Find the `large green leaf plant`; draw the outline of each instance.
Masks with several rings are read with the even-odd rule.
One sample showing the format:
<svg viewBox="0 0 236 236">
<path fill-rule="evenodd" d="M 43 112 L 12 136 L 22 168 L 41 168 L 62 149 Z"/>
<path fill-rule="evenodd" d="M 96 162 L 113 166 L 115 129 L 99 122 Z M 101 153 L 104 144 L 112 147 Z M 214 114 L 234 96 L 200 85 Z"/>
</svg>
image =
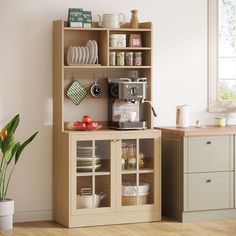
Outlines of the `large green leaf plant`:
<svg viewBox="0 0 236 236">
<path fill-rule="evenodd" d="M 1 130 L 0 131 L 0 148 L 2 152 L 0 167 L 0 201 L 2 201 L 6 200 L 6 196 L 8 188 L 9 183 L 14 169 L 20 157 L 22 152 L 27 145 L 34 139 L 38 132 L 36 132 L 25 141 L 23 143 L 17 142 L 14 139 L 14 134 L 18 126 L 20 119 L 20 117 L 18 113 L 9 123 L 7 123 L 5 127 Z"/>
</svg>

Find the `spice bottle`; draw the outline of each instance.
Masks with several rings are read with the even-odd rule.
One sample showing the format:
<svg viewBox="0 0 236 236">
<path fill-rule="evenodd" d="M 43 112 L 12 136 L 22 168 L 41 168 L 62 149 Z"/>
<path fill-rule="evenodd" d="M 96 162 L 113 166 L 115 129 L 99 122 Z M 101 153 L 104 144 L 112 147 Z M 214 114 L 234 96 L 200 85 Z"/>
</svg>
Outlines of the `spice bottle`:
<svg viewBox="0 0 236 236">
<path fill-rule="evenodd" d="M 135 52 L 134 55 L 134 65 L 137 66 L 142 66 L 142 52 Z"/>
<path fill-rule="evenodd" d="M 126 57 L 125 64 L 128 66 L 133 66 L 133 52 L 128 52 L 126 53 Z"/>
<path fill-rule="evenodd" d="M 117 66 L 124 66 L 125 62 L 124 64 L 125 60 L 125 53 L 123 52 L 117 52 L 116 61 L 117 62 Z"/>
</svg>

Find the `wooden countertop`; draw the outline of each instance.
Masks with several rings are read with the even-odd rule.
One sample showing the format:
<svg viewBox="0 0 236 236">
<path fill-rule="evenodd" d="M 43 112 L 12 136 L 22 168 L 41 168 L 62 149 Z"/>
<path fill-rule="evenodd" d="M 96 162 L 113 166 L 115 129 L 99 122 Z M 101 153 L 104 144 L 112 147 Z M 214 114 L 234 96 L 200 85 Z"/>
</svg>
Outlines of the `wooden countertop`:
<svg viewBox="0 0 236 236">
<path fill-rule="evenodd" d="M 232 125 L 230 126 L 221 127 L 215 126 L 203 126 L 198 128 L 193 126 L 186 128 L 168 127 L 155 127 L 155 128 L 160 130 L 164 133 L 175 134 L 175 135 L 186 136 L 193 136 L 220 135 L 236 134 L 236 125 Z"/>
</svg>

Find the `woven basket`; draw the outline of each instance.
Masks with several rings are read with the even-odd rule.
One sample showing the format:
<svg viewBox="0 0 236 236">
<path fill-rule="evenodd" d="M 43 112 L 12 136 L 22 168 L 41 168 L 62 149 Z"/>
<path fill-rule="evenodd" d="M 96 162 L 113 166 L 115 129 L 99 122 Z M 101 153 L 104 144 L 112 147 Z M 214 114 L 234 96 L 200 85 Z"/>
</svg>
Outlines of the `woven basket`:
<svg viewBox="0 0 236 236">
<path fill-rule="evenodd" d="M 137 196 L 122 196 L 122 206 L 136 205 L 139 204 L 137 205 L 142 205 L 147 204 L 147 196 L 149 195 L 141 195 L 143 196 L 138 196 L 138 204 L 137 201 Z"/>
</svg>

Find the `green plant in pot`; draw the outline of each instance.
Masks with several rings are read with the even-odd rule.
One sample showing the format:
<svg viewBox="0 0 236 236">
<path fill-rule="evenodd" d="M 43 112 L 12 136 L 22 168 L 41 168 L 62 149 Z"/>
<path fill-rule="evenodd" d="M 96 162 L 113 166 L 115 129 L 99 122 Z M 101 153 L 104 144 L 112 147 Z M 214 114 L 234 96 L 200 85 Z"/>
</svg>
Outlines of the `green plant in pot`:
<svg viewBox="0 0 236 236">
<path fill-rule="evenodd" d="M 14 200 L 6 198 L 8 188 L 11 178 L 13 172 L 15 167 L 18 162 L 24 148 L 34 139 L 38 132 L 36 132 L 22 143 L 18 142 L 14 140 L 14 134 L 18 126 L 20 119 L 19 113 L 8 123 L 5 126 L 0 132 L 0 147 L 2 154 L 0 161 L 0 230 L 8 230 L 12 228 L 13 221 L 12 221 L 14 210 Z"/>
</svg>

